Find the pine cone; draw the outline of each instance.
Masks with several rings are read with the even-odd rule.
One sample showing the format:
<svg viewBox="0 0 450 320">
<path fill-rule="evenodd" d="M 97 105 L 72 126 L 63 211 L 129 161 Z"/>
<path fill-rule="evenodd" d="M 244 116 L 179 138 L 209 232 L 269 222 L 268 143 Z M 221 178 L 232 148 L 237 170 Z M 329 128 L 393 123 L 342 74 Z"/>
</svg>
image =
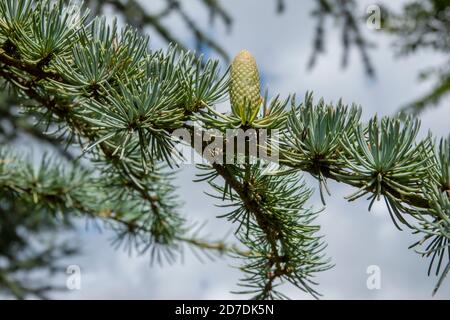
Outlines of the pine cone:
<svg viewBox="0 0 450 320">
<path fill-rule="evenodd" d="M 243 50 L 237 54 L 232 63 L 231 68 L 230 97 L 232 106 L 236 109 L 240 109 L 246 107 L 248 104 L 253 109 L 257 107 L 261 104 L 260 79 L 256 61 L 249 51 Z"/>
</svg>

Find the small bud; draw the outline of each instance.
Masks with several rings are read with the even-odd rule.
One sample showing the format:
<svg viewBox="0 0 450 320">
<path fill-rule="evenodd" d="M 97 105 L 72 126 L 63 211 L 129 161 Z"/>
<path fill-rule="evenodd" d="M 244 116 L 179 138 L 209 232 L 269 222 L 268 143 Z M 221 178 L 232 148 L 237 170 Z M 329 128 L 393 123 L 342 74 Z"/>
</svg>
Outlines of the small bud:
<svg viewBox="0 0 450 320">
<path fill-rule="evenodd" d="M 248 105 L 253 109 L 260 106 L 261 102 L 260 79 L 256 61 L 249 51 L 245 50 L 241 50 L 234 59 L 231 66 L 231 72 L 230 93 L 231 105 L 236 109 L 240 109 Z"/>
</svg>

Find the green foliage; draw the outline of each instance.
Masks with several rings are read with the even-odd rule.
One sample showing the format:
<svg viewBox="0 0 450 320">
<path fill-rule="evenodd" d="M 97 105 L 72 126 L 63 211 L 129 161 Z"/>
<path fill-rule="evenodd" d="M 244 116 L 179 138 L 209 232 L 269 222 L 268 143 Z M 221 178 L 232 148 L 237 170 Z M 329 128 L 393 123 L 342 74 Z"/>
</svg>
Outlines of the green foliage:
<svg viewBox="0 0 450 320">
<path fill-rule="evenodd" d="M 227 178 L 224 186 L 215 182 L 219 175 L 221 168 L 217 172 L 214 167 L 206 166 L 200 167 L 207 172 L 202 175 L 219 194 L 212 197 L 228 202 L 221 207 L 230 207 L 234 209 L 221 217 L 237 224 L 236 234 L 238 238 L 252 253 L 238 256 L 243 262 L 242 270 L 246 275 L 241 281 L 240 285 L 244 288 L 240 293 L 247 293 L 254 294 L 255 299 L 287 298 L 275 288 L 279 285 L 276 280 L 289 282 L 303 291 L 307 292 L 316 297 L 320 295 L 313 287 L 316 283 L 310 279 L 315 273 L 331 268 L 329 261 L 322 252 L 326 246 L 316 234 L 320 226 L 311 225 L 318 213 L 305 206 L 311 195 L 311 191 L 300 180 L 298 173 L 280 176 L 272 174 L 269 164 L 258 162 L 253 165 L 247 164 L 240 166 L 227 166 L 231 177 Z"/>
<path fill-rule="evenodd" d="M 427 192 L 427 196 L 429 197 L 431 204 L 431 212 L 435 219 L 423 219 L 420 231 L 426 234 L 421 241 L 412 245 L 411 247 L 421 246 L 425 246 L 425 250 L 416 250 L 427 258 L 431 256 L 431 260 L 428 271 L 429 276 L 431 272 L 434 265 L 435 267 L 435 274 L 437 277 L 440 273 L 440 278 L 433 291 L 433 295 L 436 293 L 446 277 L 450 269 L 450 262 L 445 263 L 445 257 L 450 257 L 450 245 L 449 241 L 450 231 L 450 204 L 448 191 L 443 192 L 435 188 Z"/>
<path fill-rule="evenodd" d="M 344 157 L 345 164 L 353 170 L 348 176 L 340 174 L 339 177 L 344 181 L 349 180 L 362 182 L 364 186 L 355 193 L 347 198 L 352 201 L 371 192 L 370 198 L 369 211 L 375 200 L 383 196 L 395 225 L 401 230 L 393 217 L 393 213 L 404 224 L 409 225 L 401 213 L 409 210 L 402 205 L 402 198 L 420 193 L 420 183 L 426 179 L 428 174 L 426 165 L 427 157 L 427 150 L 430 146 L 429 140 L 425 140 L 416 145 L 413 145 L 419 129 L 419 120 L 408 120 L 402 125 L 399 119 L 382 118 L 380 123 L 376 117 L 369 122 L 368 127 L 358 126 L 355 135 L 356 144 L 345 135 L 342 146 L 345 150 Z"/>
<path fill-rule="evenodd" d="M 349 108 L 340 101 L 336 107 L 332 105 L 326 105 L 322 99 L 317 106 L 314 105 L 312 94 L 306 93 L 305 102 L 298 106 L 294 106 L 288 118 L 287 131 L 283 140 L 286 144 L 282 148 L 284 156 L 284 162 L 296 168 L 309 171 L 319 180 L 320 192 L 322 201 L 325 205 L 323 190 L 329 192 L 326 182 L 326 175 L 343 165 L 342 150 L 342 140 L 345 135 L 354 136 L 353 128 L 359 124 L 361 109 L 355 106 Z"/>
<path fill-rule="evenodd" d="M 109 13 L 112 8 L 115 15 L 119 16 L 123 19 L 125 23 L 135 28 L 141 32 L 150 27 L 164 42 L 175 44 L 181 49 L 185 49 L 185 43 L 172 33 L 170 20 L 166 21 L 169 18 L 174 18 L 183 23 L 194 41 L 197 48 L 207 48 L 218 54 L 227 61 L 228 54 L 217 40 L 208 35 L 208 30 L 201 27 L 190 13 L 187 5 L 181 1 L 167 0 L 161 1 L 161 10 L 149 10 L 144 3 L 134 0 L 86 0 L 86 5 L 92 9 L 91 15 L 94 16 Z M 210 24 L 211 26 L 218 22 L 230 30 L 232 26 L 233 19 L 219 0 L 201 0 L 200 6 L 210 14 Z"/>
<path fill-rule="evenodd" d="M 143 58 L 148 46 L 148 38 L 142 37 L 136 34 L 131 28 L 127 28 L 118 34 L 116 23 L 108 25 L 105 20 L 97 18 L 93 21 L 88 29 L 80 33 L 79 44 L 73 47 L 73 65 L 68 65 L 61 63 L 56 64 L 57 71 L 64 77 L 65 83 L 70 85 L 64 87 L 64 90 L 72 90 L 77 93 L 81 89 L 85 90 L 87 96 L 92 95 L 101 95 L 101 87 L 116 76 L 128 77 L 138 72 L 140 67 L 139 63 Z M 57 59 L 65 59 L 58 56 Z"/>
<path fill-rule="evenodd" d="M 306 207 L 311 191 L 299 182 L 300 172 L 308 172 L 318 179 L 321 190 L 327 188 L 326 181 L 331 178 L 359 189 L 348 199 L 353 200 L 368 194 L 371 203 L 384 196 L 394 220 L 424 235 L 423 243 L 430 240 L 431 244 L 422 254 L 431 257 L 431 266 L 436 260 L 440 286 L 450 265 L 443 253 L 449 248 L 448 216 L 449 170 L 448 142 L 443 142 L 437 151 L 431 136 L 418 141 L 419 122 L 395 118 L 371 119 L 366 125 L 360 122 L 361 108 L 345 106 L 341 101 L 337 105 L 314 102 L 311 94 L 307 94 L 303 103 L 297 106 L 294 95 L 285 99 L 265 97 L 258 114 L 244 115 L 230 107 L 230 113 L 223 114 L 214 109 L 217 103 L 226 100 L 230 80 L 228 71 L 220 71 L 218 62 L 199 58 L 194 54 L 170 48 L 166 51 L 151 51 L 147 40 L 129 26 L 119 32 L 115 22 L 109 24 L 101 17 L 89 21 L 87 11 L 65 6 L 59 1 L 6 0 L 0 7 L 0 76 L 17 101 L 25 102 L 21 109 L 24 114 L 36 117 L 39 123 L 36 128 L 54 132 L 45 135 L 59 139 L 83 160 L 89 170 L 79 168 L 66 169 L 56 163 L 44 161 L 38 171 L 29 164 L 18 167 L 7 165 L 4 155 L 0 173 L 0 194 L 7 194 L 15 201 L 30 206 L 50 217 L 80 215 L 101 220 L 116 231 L 116 245 L 136 250 L 140 253 L 149 252 L 153 262 L 175 261 L 186 245 L 202 251 L 231 254 L 243 261 L 241 267 L 245 275 L 240 284 L 256 298 L 284 298 L 279 285 L 288 282 L 318 298 L 313 276 L 331 267 L 323 252 L 325 245 L 318 234 L 319 227 L 313 224 L 317 213 Z M 194 124 L 222 132 L 226 129 L 281 130 L 280 167 L 260 161 L 252 164 L 249 157 L 240 165 L 212 163 L 201 167 L 200 180 L 206 180 L 219 194 L 214 195 L 232 209 L 223 216 L 235 225 L 238 246 L 198 238 L 198 229 L 178 211 L 180 206 L 171 168 L 179 155 L 176 151 L 179 141 L 172 139 L 171 132 L 183 128 L 194 138 Z M 47 25 L 52 26 L 54 33 L 45 32 Z"/>
<path fill-rule="evenodd" d="M 436 264 L 435 273 L 436 277 L 441 274 L 438 282 L 433 292 L 435 294 L 447 275 L 450 269 L 450 261 L 445 266 L 445 256 L 450 257 L 450 245 L 449 241 L 450 237 L 450 202 L 449 198 L 450 194 L 450 175 L 449 177 L 450 168 L 449 162 L 450 148 L 449 139 L 441 139 L 433 164 L 430 164 L 429 170 L 433 172 L 429 175 L 433 180 L 424 185 L 423 192 L 429 200 L 431 217 L 427 215 L 419 215 L 420 223 L 420 227 L 416 230 L 425 234 L 422 240 L 412 245 L 411 248 L 422 246 L 426 248 L 417 250 L 421 254 L 426 257 L 432 256 L 428 272 L 429 276 L 433 267 Z"/>
<path fill-rule="evenodd" d="M 55 241 L 57 236 L 49 237 L 48 233 L 66 229 L 72 225 L 71 217 L 61 215 L 70 211 L 76 211 L 74 204 L 80 200 L 85 201 L 93 201 L 88 193 L 89 189 L 81 190 L 77 187 L 85 178 L 84 172 L 79 170 L 64 173 L 63 180 L 60 176 L 64 170 L 60 165 L 53 163 L 46 157 L 38 167 L 34 167 L 10 151 L 4 148 L 0 148 L 0 285 L 0 293 L 16 297 L 20 299 L 31 297 L 46 298 L 50 292 L 60 289 L 53 281 L 44 281 L 34 278 L 33 274 L 37 272 L 51 276 L 63 269 L 60 262 L 61 258 L 76 253 L 75 248 L 67 242 Z M 22 275 L 27 272 L 26 278 Z"/>
</svg>

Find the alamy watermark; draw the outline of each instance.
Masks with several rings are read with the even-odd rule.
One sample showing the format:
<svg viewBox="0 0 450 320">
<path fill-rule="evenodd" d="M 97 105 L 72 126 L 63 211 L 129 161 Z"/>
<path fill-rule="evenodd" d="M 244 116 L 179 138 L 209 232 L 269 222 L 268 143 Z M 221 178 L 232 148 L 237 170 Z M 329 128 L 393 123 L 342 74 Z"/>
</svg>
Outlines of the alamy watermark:
<svg viewBox="0 0 450 320">
<path fill-rule="evenodd" d="M 279 130 L 257 129 L 228 129 L 223 132 L 216 129 L 204 129 L 201 127 L 195 126 L 193 130 L 182 128 L 172 131 L 172 140 L 176 142 L 173 154 L 178 164 L 206 163 L 213 164 L 234 164 L 255 163 L 261 160 L 273 163 L 279 163 Z M 183 148 L 183 146 L 188 146 L 192 148 Z"/>
</svg>

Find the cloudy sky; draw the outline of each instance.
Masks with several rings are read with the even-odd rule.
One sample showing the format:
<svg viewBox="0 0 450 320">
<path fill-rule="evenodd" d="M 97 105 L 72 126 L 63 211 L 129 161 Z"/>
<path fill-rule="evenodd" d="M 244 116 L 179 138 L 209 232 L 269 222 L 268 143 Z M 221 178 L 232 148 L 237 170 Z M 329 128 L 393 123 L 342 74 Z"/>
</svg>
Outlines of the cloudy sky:
<svg viewBox="0 0 450 320">
<path fill-rule="evenodd" d="M 257 59 L 262 75 L 264 87 L 268 87 L 270 93 L 284 96 L 295 92 L 299 97 L 312 90 L 317 98 L 322 97 L 327 101 L 336 101 L 341 98 L 347 103 L 362 105 L 364 121 L 375 114 L 384 115 L 393 114 L 399 107 L 426 92 L 430 84 L 418 83 L 418 70 L 442 61 L 442 57 L 429 53 L 399 60 L 394 58 L 391 48 L 392 39 L 370 30 L 365 30 L 367 36 L 374 40 L 378 45 L 371 55 L 377 74 L 376 79 L 368 79 L 358 53 L 352 50 L 350 66 L 344 70 L 340 67 L 342 50 L 338 30 L 328 24 L 327 53 L 319 59 L 317 66 L 310 72 L 306 68 L 311 50 L 315 23 L 310 16 L 312 1 L 287 1 L 287 11 L 282 15 L 275 15 L 275 0 L 232 0 L 222 1 L 234 20 L 231 34 L 218 22 L 212 29 L 208 24 L 208 14 L 197 0 L 186 0 L 181 2 L 190 11 L 200 25 L 219 41 L 232 56 L 242 49 L 249 49 Z M 418 239 L 407 231 L 399 232 L 391 221 L 384 205 L 380 201 L 369 213 L 365 199 L 349 203 L 343 198 L 352 192 L 351 188 L 331 182 L 332 196 L 327 199 L 327 205 L 317 221 L 322 227 L 321 232 L 328 244 L 327 253 L 335 264 L 335 268 L 317 275 L 318 287 L 324 299 L 429 299 L 437 279 L 426 275 L 428 261 L 407 248 Z M 184 262 L 169 266 L 149 266 L 149 256 L 129 256 L 126 252 L 114 250 L 109 243 L 111 233 L 81 226 L 74 237 L 84 253 L 66 262 L 79 265 L 82 270 L 82 290 L 57 293 L 54 297 L 69 299 L 89 298 L 186 299 L 222 299 L 245 298 L 231 294 L 240 276 L 231 259 L 223 259 L 202 263 L 187 251 Z M 182 211 L 190 220 L 209 221 L 204 231 L 218 237 L 233 229 L 227 221 L 214 218 L 223 212 L 214 206 L 214 201 L 202 193 L 209 188 L 204 184 L 194 184 L 192 180 L 196 172 L 194 166 L 185 166 L 179 176 L 180 195 L 185 204 Z M 423 115 L 421 136 L 431 129 L 437 136 L 448 135 L 448 99 L 440 107 Z M 381 290 L 369 290 L 366 285 L 368 266 L 377 265 L 381 271 Z M 182 22 L 170 17 L 165 23 L 172 28 L 173 32 L 188 43 L 193 43 Z M 293 299 L 309 299 L 309 296 L 292 287 L 285 287 L 284 292 Z M 450 282 L 448 278 L 435 298 L 450 298 Z M 323 207 L 316 193 L 309 203 L 316 208 Z M 146 1 L 150 11 L 158 8 L 158 2 Z M 153 47 L 165 46 L 158 38 L 153 37 Z M 306 175 L 307 182 L 317 190 L 317 183 Z M 369 1 L 360 1 L 362 13 Z"/>
</svg>

